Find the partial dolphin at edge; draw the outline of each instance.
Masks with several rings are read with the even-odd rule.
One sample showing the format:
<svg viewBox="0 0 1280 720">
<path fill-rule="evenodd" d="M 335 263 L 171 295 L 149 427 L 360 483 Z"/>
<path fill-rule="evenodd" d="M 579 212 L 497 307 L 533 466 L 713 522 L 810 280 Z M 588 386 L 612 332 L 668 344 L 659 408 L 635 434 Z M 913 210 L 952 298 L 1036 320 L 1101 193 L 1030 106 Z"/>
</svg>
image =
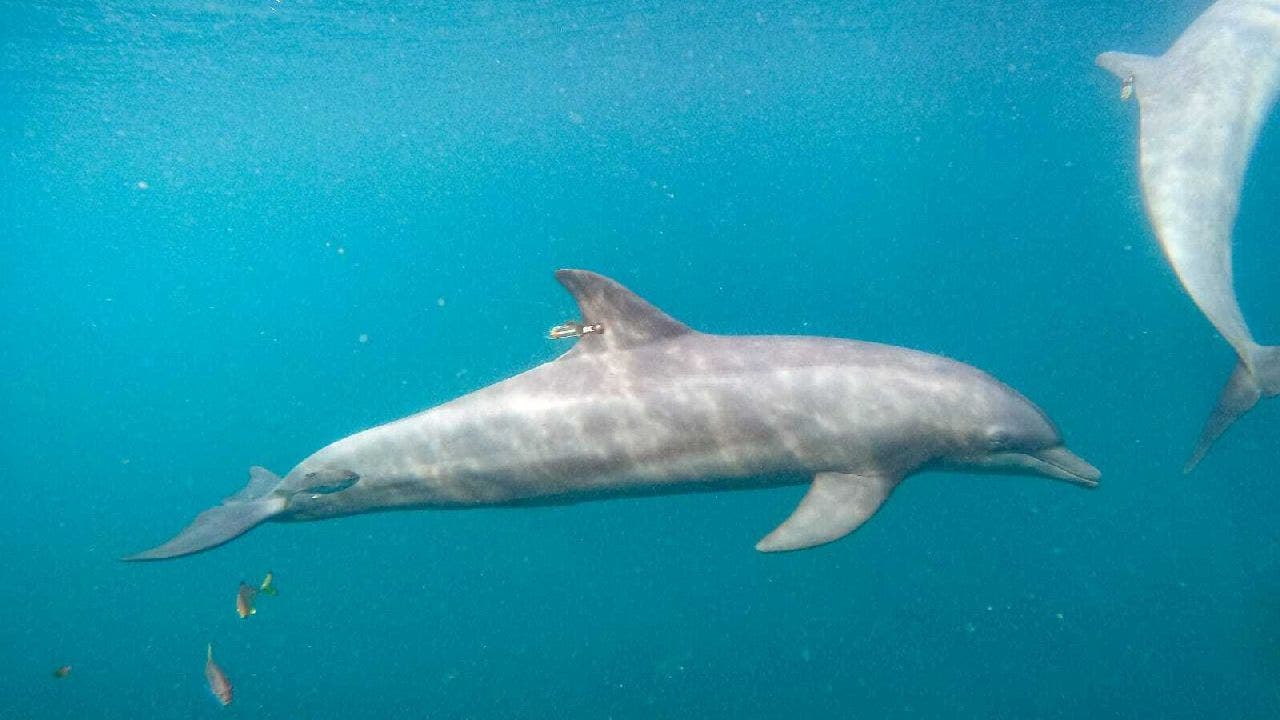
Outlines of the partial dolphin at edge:
<svg viewBox="0 0 1280 720">
<path fill-rule="evenodd" d="M 1260 345 L 1253 339 L 1238 305 L 1233 282 L 1231 236 L 1247 165 L 1260 129 L 1280 93 L 1280 0 L 1219 0 L 1194 21 L 1163 56 L 1155 57 L 1115 52 L 1101 53 L 1095 62 L 1125 82 L 1124 98 L 1131 90 L 1140 101 L 1140 178 L 1146 210 L 1164 253 L 1187 293 L 1238 355 L 1238 362 L 1183 471 L 1190 472 L 1204 458 L 1217 438 L 1262 398 L 1280 395 L 1280 347 Z"/>
</svg>

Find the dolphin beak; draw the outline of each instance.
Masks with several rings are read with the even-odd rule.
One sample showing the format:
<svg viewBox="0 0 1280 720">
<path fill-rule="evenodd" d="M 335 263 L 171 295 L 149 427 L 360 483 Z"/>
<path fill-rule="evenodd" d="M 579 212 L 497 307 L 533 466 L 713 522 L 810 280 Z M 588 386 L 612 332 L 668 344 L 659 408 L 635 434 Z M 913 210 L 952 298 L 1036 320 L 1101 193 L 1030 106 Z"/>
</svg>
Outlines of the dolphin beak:
<svg viewBox="0 0 1280 720">
<path fill-rule="evenodd" d="M 1101 476 L 1101 472 L 1084 460 L 1071 452 L 1064 446 L 1059 445 L 1026 455 L 1032 460 L 1035 469 L 1043 474 L 1054 478 L 1077 483 L 1089 487 L 1096 487 Z"/>
</svg>

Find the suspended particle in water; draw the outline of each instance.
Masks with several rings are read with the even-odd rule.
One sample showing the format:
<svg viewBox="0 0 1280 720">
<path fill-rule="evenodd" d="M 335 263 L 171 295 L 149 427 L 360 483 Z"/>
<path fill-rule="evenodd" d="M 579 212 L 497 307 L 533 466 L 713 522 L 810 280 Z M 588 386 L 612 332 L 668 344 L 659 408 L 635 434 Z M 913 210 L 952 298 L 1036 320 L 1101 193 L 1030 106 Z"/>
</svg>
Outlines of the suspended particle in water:
<svg viewBox="0 0 1280 720">
<path fill-rule="evenodd" d="M 367 333 L 361 333 L 358 337 L 358 342 L 362 344 L 369 342 L 369 337 Z"/>
</svg>

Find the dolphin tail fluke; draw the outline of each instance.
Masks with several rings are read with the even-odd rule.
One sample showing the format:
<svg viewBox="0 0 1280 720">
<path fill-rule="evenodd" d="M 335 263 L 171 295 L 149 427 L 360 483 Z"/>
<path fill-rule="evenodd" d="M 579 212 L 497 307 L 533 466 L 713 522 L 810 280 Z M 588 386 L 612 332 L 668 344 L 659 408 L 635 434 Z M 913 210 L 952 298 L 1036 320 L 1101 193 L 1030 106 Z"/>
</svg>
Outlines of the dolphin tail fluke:
<svg viewBox="0 0 1280 720">
<path fill-rule="evenodd" d="M 264 469 L 255 467 L 250 470 L 251 479 L 248 486 L 219 505 L 200 513 L 187 528 L 166 543 L 123 559 L 128 561 L 157 560 L 178 557 L 206 550 L 228 542 L 281 512 L 287 505 L 286 497 L 271 492 L 280 479 Z"/>
<path fill-rule="evenodd" d="M 1207 454 L 1216 440 L 1240 417 L 1252 409 L 1262 397 L 1270 397 L 1280 394 L 1280 346 L 1258 348 L 1254 353 L 1250 363 L 1238 362 L 1214 409 L 1201 434 L 1194 451 L 1183 469 L 1184 474 L 1191 472 Z"/>
</svg>

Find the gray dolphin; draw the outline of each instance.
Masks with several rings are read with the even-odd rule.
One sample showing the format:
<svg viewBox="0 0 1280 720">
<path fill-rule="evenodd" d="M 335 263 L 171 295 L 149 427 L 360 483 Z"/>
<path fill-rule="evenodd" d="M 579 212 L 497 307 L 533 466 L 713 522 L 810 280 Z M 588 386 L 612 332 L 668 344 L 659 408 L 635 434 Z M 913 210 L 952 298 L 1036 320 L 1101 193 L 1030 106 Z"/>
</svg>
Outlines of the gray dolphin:
<svg viewBox="0 0 1280 720">
<path fill-rule="evenodd" d="M 342 439 L 306 458 L 282 480 L 263 468 L 251 468 L 248 487 L 203 513 L 171 541 L 126 559 L 153 560 L 190 554 L 222 544 L 266 520 L 312 520 L 386 509 L 574 502 L 598 497 L 813 482 L 794 514 L 755 546 L 765 552 L 801 549 L 836 540 L 866 522 L 904 476 L 931 467 L 1029 473 L 1095 486 L 1100 473 L 1064 447 L 1058 432 L 1039 409 L 1014 390 L 973 367 L 935 355 L 879 344 L 811 337 L 709 335 L 689 329 L 609 278 L 581 270 L 560 270 L 555 276 L 575 297 L 585 324 L 560 327 L 588 328 L 560 358 L 440 406 Z"/>
<path fill-rule="evenodd" d="M 1238 355 L 1238 362 L 1183 471 L 1189 472 L 1201 461 L 1216 439 L 1262 397 L 1280 395 L 1280 347 L 1259 345 L 1253 338 L 1240 311 L 1233 286 L 1231 234 L 1246 168 L 1261 126 L 1280 93 L 1280 0 L 1219 0 L 1195 20 L 1164 55 L 1157 58 L 1109 51 L 1098 56 L 1097 63 L 1124 81 L 1123 98 L 1136 94 L 1140 104 L 1140 175 L 1146 210 L 1164 253 L 1190 297 Z"/>
</svg>

